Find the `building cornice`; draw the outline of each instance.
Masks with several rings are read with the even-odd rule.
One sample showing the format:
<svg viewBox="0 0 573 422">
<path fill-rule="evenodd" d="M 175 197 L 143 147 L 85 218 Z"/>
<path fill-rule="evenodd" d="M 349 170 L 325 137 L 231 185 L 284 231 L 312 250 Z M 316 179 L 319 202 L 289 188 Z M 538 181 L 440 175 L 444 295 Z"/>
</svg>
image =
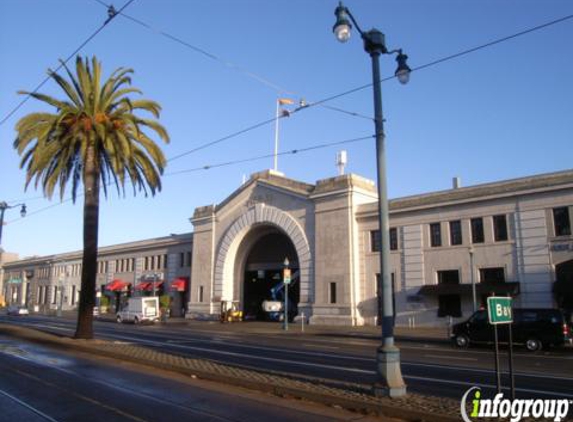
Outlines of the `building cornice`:
<svg viewBox="0 0 573 422">
<path fill-rule="evenodd" d="M 519 195 L 527 195 L 565 189 L 573 189 L 573 170 L 539 175 L 465 187 L 395 199 L 389 201 L 389 208 L 391 213 L 417 211 L 438 207 L 454 206 L 512 197 Z M 359 206 L 358 217 L 364 217 L 377 213 L 377 204 L 366 204 Z"/>
</svg>

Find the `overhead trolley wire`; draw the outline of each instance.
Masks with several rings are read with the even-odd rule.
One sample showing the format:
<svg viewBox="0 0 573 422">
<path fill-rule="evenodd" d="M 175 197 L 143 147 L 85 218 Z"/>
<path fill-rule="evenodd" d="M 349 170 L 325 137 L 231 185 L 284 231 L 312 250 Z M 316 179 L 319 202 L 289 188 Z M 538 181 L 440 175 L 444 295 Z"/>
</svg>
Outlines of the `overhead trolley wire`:
<svg viewBox="0 0 573 422">
<path fill-rule="evenodd" d="M 204 56 L 220 63 L 227 67 L 235 70 L 271 88 L 279 93 L 301 98 L 305 97 L 297 93 L 281 86 L 258 74 L 251 71 L 244 67 L 224 59 L 206 50 L 188 42 L 176 36 L 155 27 L 143 21 L 125 13 L 118 13 L 125 18 L 153 32 L 171 40 Z M 373 117 L 365 116 L 359 113 L 349 111 L 336 107 L 321 104 L 322 107 L 330 110 L 365 119 L 373 120 Z M 105 7 L 111 6 L 106 3 L 102 0 L 93 0 Z"/>
<path fill-rule="evenodd" d="M 573 13 L 562 17 L 521 31 L 462 51 L 412 68 L 412 72 L 422 70 L 475 52 L 516 38 L 573 19 Z M 274 122 L 278 118 L 274 117 L 248 127 L 218 139 L 206 143 L 170 158 L 168 161 L 172 161 L 222 142 Z M 360 91 L 372 86 L 372 82 L 337 94 L 333 95 L 312 103 L 308 103 L 294 110 L 289 114 L 293 114 L 305 109 L 331 101 Z M 188 172 L 195 172 L 201 170 L 235 164 L 233 161 L 228 163 L 223 163 L 174 172 L 168 174 L 178 174 Z M 40 212 L 69 201 L 69 199 L 64 201 L 39 210 L 32 214 L 36 214 Z M 270 157 L 270 154 L 263 157 L 254 157 L 250 159 L 238 160 L 242 162 L 256 160 Z M 381 79 L 381 83 L 395 78 L 395 75 Z M 291 154 L 295 151 L 300 152 L 306 149 L 299 149 L 281 153 L 282 154 Z M 120 14 L 133 0 L 131 0 L 116 13 Z M 94 0 L 104 5 L 108 6 L 100 0 Z M 9 114 L 0 124 L 1 124 L 10 116 Z M 121 16 L 126 16 L 123 12 Z M 280 119 L 285 116 L 279 116 Z"/>
<path fill-rule="evenodd" d="M 170 176 L 214 169 L 248 162 L 252 162 L 273 157 L 273 153 L 264 155 L 218 163 L 205 165 L 199 167 L 166 173 L 164 176 Z M 334 146 L 359 142 L 369 139 L 373 139 L 375 135 L 366 136 L 338 141 L 323 143 L 314 145 L 307 147 L 280 152 L 276 155 L 282 156 L 293 155 L 319 149 L 322 149 Z M 31 212 L 27 213 L 26 217 L 20 217 L 10 221 L 5 222 L 6 225 L 43 212 L 55 207 L 59 206 L 72 201 L 71 197 L 60 202 L 51 204 L 47 206 Z M 77 198 L 81 197 L 85 194 L 82 192 L 77 195 Z"/>
<path fill-rule="evenodd" d="M 113 20 L 114 17 L 128 7 L 134 0 L 129 0 L 119 11 L 115 11 L 115 9 L 109 9 L 109 15 L 105 22 L 83 42 L 63 61 L 60 60 L 60 63 L 52 73 L 57 73 L 60 69 L 66 65 L 68 61 L 72 58 L 81 50 L 106 27 L 109 22 Z M 38 86 L 25 96 L 23 100 L 0 121 L 0 126 L 3 124 L 13 115 L 31 98 L 31 94 L 35 94 L 46 83 L 52 78 L 49 75 L 43 79 Z"/>
<path fill-rule="evenodd" d="M 571 19 L 573 19 L 573 14 L 571 14 L 530 28 L 465 50 L 412 68 L 412 72 L 426 69 L 439 64 L 462 57 L 475 52 L 516 38 L 531 33 Z M 245 133 L 260 127 L 274 122 L 278 119 L 286 117 L 281 115 L 264 121 L 224 137 L 200 146 L 171 158 L 167 161 L 172 161 L 195 152 Z M 334 100 L 363 90 L 372 87 L 373 83 L 368 83 L 314 102 L 310 102 L 297 108 L 288 114 L 291 115 L 306 109 L 320 105 Z M 397 76 L 393 75 L 382 79 L 381 82 L 385 82 L 393 79 Z"/>
<path fill-rule="evenodd" d="M 165 176 L 169 176 L 194 172 L 233 165 L 248 162 L 256 161 L 273 157 L 276 154 L 268 154 L 252 157 L 224 162 L 208 165 L 182 170 L 166 173 Z M 369 139 L 373 139 L 375 135 L 370 135 L 357 138 L 347 139 L 347 140 L 325 143 L 315 145 L 303 148 L 289 150 L 277 153 L 278 156 L 291 155 L 334 146 L 345 144 L 353 143 Z"/>
</svg>

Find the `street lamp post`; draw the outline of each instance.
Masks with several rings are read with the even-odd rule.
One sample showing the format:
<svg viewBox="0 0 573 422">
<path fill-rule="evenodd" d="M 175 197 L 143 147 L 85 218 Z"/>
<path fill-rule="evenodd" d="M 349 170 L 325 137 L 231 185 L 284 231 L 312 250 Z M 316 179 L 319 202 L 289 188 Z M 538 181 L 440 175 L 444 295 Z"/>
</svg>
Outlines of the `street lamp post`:
<svg viewBox="0 0 573 422">
<path fill-rule="evenodd" d="M 394 323 L 393 296 L 390 267 L 389 238 L 389 217 L 386 176 L 385 149 L 385 138 L 383 120 L 379 58 L 381 54 L 396 54 L 396 59 L 398 66 L 395 74 L 401 83 L 405 84 L 409 81 L 410 69 L 406 63 L 407 57 L 400 49 L 389 51 L 386 47 L 384 34 L 375 28 L 363 33 L 350 11 L 340 2 L 335 11 L 337 20 L 333 28 L 336 38 L 341 42 L 346 42 L 350 38 L 352 25 L 350 19 L 360 34 L 364 43 L 364 49 L 371 56 L 372 68 L 375 120 L 375 129 L 377 164 L 378 205 L 379 223 L 381 245 L 380 250 L 380 268 L 382 280 L 382 344 L 377 351 L 377 369 L 379 380 L 374 387 L 375 394 L 393 397 L 398 397 L 406 394 L 406 386 L 402 377 L 400 363 L 400 352 L 394 342 Z"/>
<path fill-rule="evenodd" d="M 21 217 L 25 217 L 26 215 L 26 206 L 24 203 L 13 205 L 8 205 L 5 201 L 1 201 L 3 202 L 0 202 L 0 247 L 1 245 L 2 235 L 2 231 L 4 223 L 4 215 L 6 210 L 20 206 L 21 207 L 20 211 Z"/>
</svg>

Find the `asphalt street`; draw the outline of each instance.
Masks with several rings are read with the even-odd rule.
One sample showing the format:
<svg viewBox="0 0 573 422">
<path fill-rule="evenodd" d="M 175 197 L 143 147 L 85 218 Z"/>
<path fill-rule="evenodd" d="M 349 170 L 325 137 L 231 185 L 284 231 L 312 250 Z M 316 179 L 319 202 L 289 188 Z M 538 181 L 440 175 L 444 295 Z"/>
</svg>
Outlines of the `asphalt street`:
<svg viewBox="0 0 573 422">
<path fill-rule="evenodd" d="M 376 381 L 375 364 L 375 353 L 379 340 L 360 334 L 337 333 L 303 334 L 293 328 L 288 332 L 283 332 L 278 324 L 263 333 L 249 333 L 235 330 L 231 327 L 208 323 L 137 325 L 96 322 L 95 328 L 98 338 L 134 343 L 191 357 L 197 357 L 240 366 L 370 385 Z M 419 340 L 401 342 L 402 369 L 409 391 L 458 399 L 470 387 L 479 386 L 489 394 L 495 391 L 495 378 L 492 349 L 485 347 L 459 350 L 444 342 Z M 569 348 L 531 354 L 521 349 L 515 350 L 514 362 L 517 397 L 530 398 L 573 398 L 573 350 Z M 75 321 L 50 317 L 31 316 L 22 318 L 14 317 L 0 317 L 4 321 L 31 326 L 58 334 L 72 335 Z M 506 353 L 502 352 L 503 385 L 509 386 Z"/>
<path fill-rule="evenodd" d="M 308 421 L 319 422 L 356 420 L 356 414 L 322 406 L 253 393 L 236 388 L 195 381 L 185 377 L 123 363 L 119 364 L 111 359 L 94 358 L 52 350 L 0 336 L 0 411 L 0 421 L 22 420 L 28 422 L 44 421 L 59 422 L 69 421 L 144 422 L 173 420 L 178 421 L 187 420 L 217 422 L 273 421 L 278 422 Z M 367 416 L 364 421 L 379 420 Z"/>
</svg>

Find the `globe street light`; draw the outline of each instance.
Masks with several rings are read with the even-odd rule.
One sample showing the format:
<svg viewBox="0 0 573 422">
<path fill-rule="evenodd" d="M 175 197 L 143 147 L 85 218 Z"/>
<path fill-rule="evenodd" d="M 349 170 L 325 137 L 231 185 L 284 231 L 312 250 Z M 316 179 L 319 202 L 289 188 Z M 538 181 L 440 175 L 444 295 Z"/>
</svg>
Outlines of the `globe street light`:
<svg viewBox="0 0 573 422">
<path fill-rule="evenodd" d="M 0 244 L 1 246 L 2 235 L 2 231 L 4 223 L 4 214 L 6 210 L 20 206 L 21 208 L 20 213 L 22 218 L 26 216 L 26 205 L 24 204 L 9 205 L 5 202 L 4 201 L 0 202 Z"/>
<path fill-rule="evenodd" d="M 379 380 L 374 387 L 375 394 L 396 397 L 406 395 L 406 387 L 401 374 L 399 349 L 394 345 L 394 324 L 393 293 L 389 260 L 389 217 L 387 193 L 385 154 L 385 138 L 383 122 L 379 58 L 381 54 L 396 54 L 397 68 L 394 74 L 402 84 L 406 84 L 409 80 L 411 70 L 407 64 L 407 57 L 400 49 L 389 51 L 386 47 L 384 34 L 375 28 L 366 32 L 362 31 L 350 11 L 340 2 L 335 11 L 337 20 L 333 28 L 333 32 L 338 40 L 344 43 L 350 38 L 353 23 L 360 34 L 364 43 L 364 49 L 371 56 L 372 65 L 377 165 L 378 207 L 380 238 L 380 267 L 382 282 L 379 292 L 382 296 L 382 344 L 377 351 L 377 369 Z"/>
</svg>

